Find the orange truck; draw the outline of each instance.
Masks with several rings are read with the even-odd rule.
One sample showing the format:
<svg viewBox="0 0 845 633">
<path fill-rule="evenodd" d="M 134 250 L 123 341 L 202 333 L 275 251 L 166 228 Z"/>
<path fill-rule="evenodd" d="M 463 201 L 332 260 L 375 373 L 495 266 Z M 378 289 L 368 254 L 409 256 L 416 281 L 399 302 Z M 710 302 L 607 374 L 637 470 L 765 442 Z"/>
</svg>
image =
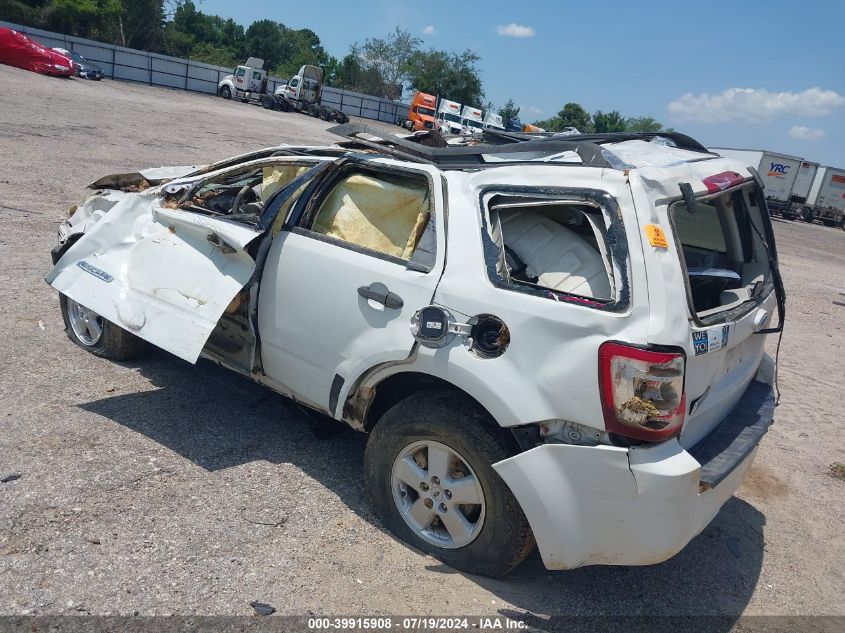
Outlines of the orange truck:
<svg viewBox="0 0 845 633">
<path fill-rule="evenodd" d="M 408 118 L 401 122 L 401 125 L 410 131 L 419 131 L 433 128 L 436 112 L 437 98 L 433 95 L 417 92 L 414 96 L 409 109 Z"/>
</svg>

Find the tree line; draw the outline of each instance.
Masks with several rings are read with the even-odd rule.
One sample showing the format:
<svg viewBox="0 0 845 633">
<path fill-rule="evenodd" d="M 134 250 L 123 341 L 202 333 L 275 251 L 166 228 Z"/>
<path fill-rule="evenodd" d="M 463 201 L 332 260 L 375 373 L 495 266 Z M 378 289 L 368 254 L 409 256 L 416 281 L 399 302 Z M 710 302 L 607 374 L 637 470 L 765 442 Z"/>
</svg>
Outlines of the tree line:
<svg viewBox="0 0 845 633">
<path fill-rule="evenodd" d="M 478 67 L 480 56 L 468 49 L 460 53 L 422 48 L 422 40 L 398 27 L 383 37 L 372 37 L 352 44 L 346 55 L 339 59 L 327 53 L 317 33 L 308 28 L 293 29 L 278 21 L 262 18 L 245 27 L 232 19 L 204 13 L 191 0 L 0 0 L 0 19 L 103 42 L 232 68 L 251 56 L 263 59 L 269 73 L 284 78 L 292 77 L 304 63 L 324 68 L 326 85 L 392 99 L 401 99 L 405 88 L 437 95 L 469 106 L 494 110 L 493 103 L 484 102 L 485 95 Z M 624 117 L 617 111 L 588 113 L 579 103 L 567 103 L 556 115 L 535 124 L 549 131 L 561 131 L 571 126 L 582 132 L 662 131 L 661 123 L 650 117 Z M 510 99 L 499 111 L 505 122 L 519 115 L 520 108 Z"/>
<path fill-rule="evenodd" d="M 599 110 L 591 114 L 579 104 L 574 102 L 569 102 L 554 116 L 548 119 L 535 121 L 535 125 L 551 132 L 560 132 L 572 126 L 582 133 L 636 132 L 673 132 L 673 128 L 664 128 L 660 122 L 649 116 L 633 117 L 625 117 L 616 110 L 606 112 Z M 519 115 L 520 108 L 510 99 L 499 111 L 505 122 Z"/>
<path fill-rule="evenodd" d="M 0 19 L 121 46 L 185 58 L 217 65 L 234 67 L 250 56 L 263 59 L 267 70 L 274 75 L 287 78 L 295 74 L 304 63 L 324 67 L 326 84 L 337 87 L 394 99 L 401 98 L 405 86 L 478 107 L 482 105 L 484 93 L 477 65 L 481 58 L 469 50 L 459 53 L 421 48 L 422 40 L 398 28 L 384 37 L 374 37 L 353 44 L 345 56 L 339 60 L 326 52 L 317 33 L 310 29 L 295 29 L 270 19 L 258 20 L 246 27 L 232 19 L 204 13 L 191 0 L 0 0 Z"/>
</svg>

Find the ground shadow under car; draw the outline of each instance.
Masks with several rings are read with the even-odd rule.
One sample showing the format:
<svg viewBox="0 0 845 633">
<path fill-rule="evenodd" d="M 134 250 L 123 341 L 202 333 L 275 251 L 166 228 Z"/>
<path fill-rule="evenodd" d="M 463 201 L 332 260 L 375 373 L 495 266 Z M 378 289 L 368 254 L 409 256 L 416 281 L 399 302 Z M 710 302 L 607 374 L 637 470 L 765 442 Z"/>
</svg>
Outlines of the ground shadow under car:
<svg viewBox="0 0 845 633">
<path fill-rule="evenodd" d="M 323 440 L 315 439 L 312 417 L 291 401 L 229 371 L 204 361 L 194 367 L 157 350 L 137 365 L 141 373 L 159 388 L 153 391 L 116 395 L 79 406 L 141 434 L 211 472 L 258 460 L 293 464 L 335 493 L 352 511 L 382 530 L 363 498 L 361 482 L 365 435 L 349 430 Z M 682 616 L 708 614 L 730 616 L 714 630 L 729 630 L 733 618 L 743 612 L 758 584 L 764 549 L 764 516 L 749 504 L 735 497 L 726 504 L 711 525 L 677 556 L 659 565 L 643 567 L 594 566 L 565 572 L 547 572 L 536 552 L 506 578 L 496 580 L 472 575 L 470 579 L 520 610 L 515 612 L 501 610 L 501 614 L 529 618 L 528 624 L 547 631 L 557 627 L 544 616 L 555 615 L 577 616 L 652 615 Z M 460 573 L 444 565 L 432 565 L 430 572 Z"/>
</svg>

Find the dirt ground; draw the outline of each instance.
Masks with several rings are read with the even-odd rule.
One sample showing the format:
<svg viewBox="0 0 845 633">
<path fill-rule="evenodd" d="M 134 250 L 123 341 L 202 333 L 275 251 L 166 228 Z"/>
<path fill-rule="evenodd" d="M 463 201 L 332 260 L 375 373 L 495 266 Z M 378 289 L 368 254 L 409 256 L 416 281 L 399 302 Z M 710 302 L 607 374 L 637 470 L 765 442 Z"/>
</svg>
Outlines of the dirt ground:
<svg viewBox="0 0 845 633">
<path fill-rule="evenodd" d="M 203 163 L 282 142 L 317 144 L 333 140 L 321 121 L 199 95 L 122 83 L 51 79 L 0 66 L 0 331 L 0 447 L 0 476 L 20 472 L 20 479 L 0 484 L 0 614 L 252 614 L 249 601 L 260 600 L 287 614 L 599 614 L 818 614 L 845 615 L 844 482 L 830 475 L 830 464 L 845 461 L 842 408 L 843 352 L 845 304 L 845 232 L 820 226 L 778 221 L 775 227 L 789 299 L 789 319 L 781 350 L 781 406 L 745 483 L 714 520 L 681 554 L 660 565 L 638 568 L 593 567 L 553 574 L 544 569 L 536 552 L 508 578 L 493 580 L 459 573 L 403 545 L 383 530 L 366 505 L 361 471 L 365 437 L 351 431 L 328 440 L 316 440 L 309 420 L 292 402 L 202 361 L 196 368 L 161 351 L 136 364 L 115 364 L 84 353 L 65 338 L 56 293 L 44 283 L 58 220 L 82 197 L 84 186 L 101 175 L 150 166 Z"/>
</svg>

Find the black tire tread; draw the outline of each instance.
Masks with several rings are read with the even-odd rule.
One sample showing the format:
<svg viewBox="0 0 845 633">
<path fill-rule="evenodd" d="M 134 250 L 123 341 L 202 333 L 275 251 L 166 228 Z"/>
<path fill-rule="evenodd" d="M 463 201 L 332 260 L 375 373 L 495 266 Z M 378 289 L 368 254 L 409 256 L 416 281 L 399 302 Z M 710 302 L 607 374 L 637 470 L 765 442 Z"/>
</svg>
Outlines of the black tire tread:
<svg viewBox="0 0 845 633">
<path fill-rule="evenodd" d="M 423 390 L 415 393 L 397 404 L 385 413 L 372 431 L 365 453 L 365 475 L 370 503 L 390 529 L 405 541 L 463 571 L 496 577 L 505 575 L 519 564 L 533 549 L 535 542 L 530 526 L 517 500 L 504 482 L 492 468 L 492 464 L 515 454 L 519 450 L 506 431 L 497 428 L 487 413 L 476 403 L 462 394 L 445 390 Z M 392 438 L 412 440 L 421 437 L 430 437 L 451 445 L 468 458 L 473 453 L 478 453 L 484 463 L 472 465 L 481 479 L 493 482 L 495 499 L 488 503 L 488 510 L 492 511 L 497 503 L 503 504 L 501 515 L 506 525 L 507 539 L 498 538 L 483 559 L 469 550 L 484 537 L 487 523 L 475 541 L 462 548 L 450 550 L 435 547 L 421 540 L 406 525 L 396 509 L 392 497 L 385 498 L 384 491 L 378 484 L 386 467 L 389 488 L 390 465 L 384 461 L 392 459 L 393 451 L 389 456 L 384 453 Z"/>
<path fill-rule="evenodd" d="M 78 339 L 71 326 L 68 316 L 67 299 L 66 295 L 60 295 L 60 306 L 66 333 L 70 340 L 83 349 L 97 356 L 117 361 L 127 361 L 137 358 L 145 353 L 149 347 L 148 343 L 124 329 L 104 319 L 103 334 L 97 344 L 92 346 L 86 345 Z"/>
</svg>

